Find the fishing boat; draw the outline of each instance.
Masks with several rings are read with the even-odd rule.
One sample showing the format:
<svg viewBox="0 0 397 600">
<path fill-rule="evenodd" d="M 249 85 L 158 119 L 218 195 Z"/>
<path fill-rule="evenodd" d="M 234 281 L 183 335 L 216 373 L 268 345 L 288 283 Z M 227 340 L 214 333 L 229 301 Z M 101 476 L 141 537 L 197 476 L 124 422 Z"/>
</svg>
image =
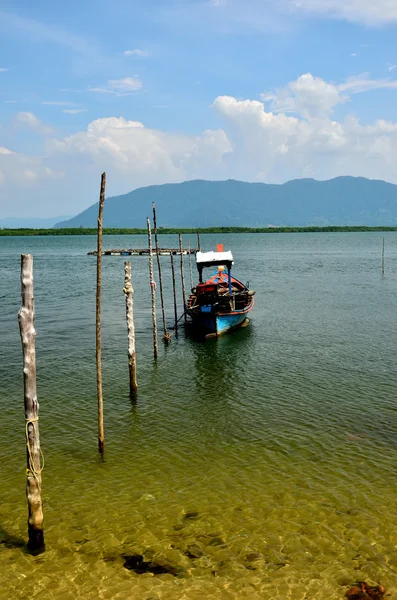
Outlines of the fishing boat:
<svg viewBox="0 0 397 600">
<path fill-rule="evenodd" d="M 236 329 L 248 323 L 247 315 L 254 305 L 254 297 L 255 291 L 249 289 L 249 285 L 243 283 L 231 275 L 231 269 L 234 262 L 232 252 L 223 250 L 223 245 L 218 243 L 216 252 L 196 252 L 196 263 L 199 275 L 199 282 L 193 290 L 187 301 L 186 311 L 190 318 L 193 326 L 207 337 L 216 337 Z M 214 274 L 207 280 L 203 280 L 203 268 L 217 268 Z"/>
</svg>

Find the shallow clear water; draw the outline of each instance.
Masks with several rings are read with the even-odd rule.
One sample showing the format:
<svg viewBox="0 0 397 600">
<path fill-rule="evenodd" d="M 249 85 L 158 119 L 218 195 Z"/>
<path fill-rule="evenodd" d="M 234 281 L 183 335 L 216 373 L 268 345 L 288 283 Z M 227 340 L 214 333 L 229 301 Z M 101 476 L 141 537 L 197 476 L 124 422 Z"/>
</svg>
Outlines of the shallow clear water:
<svg viewBox="0 0 397 600">
<path fill-rule="evenodd" d="M 96 246 L 94 237 L 0 238 L 0 472 L 0 598 L 110 599 L 163 600 L 220 598 L 337 600 L 344 597 L 346 586 L 360 580 L 383 583 L 394 598 L 397 592 L 397 490 L 395 474 L 397 461 L 396 338 L 397 236 L 386 233 L 386 274 L 381 277 L 381 233 L 297 234 L 202 236 L 203 249 L 212 249 L 220 240 L 235 253 L 235 274 L 258 291 L 249 326 L 232 335 L 201 343 L 181 333 L 153 362 L 147 258 L 132 256 L 140 399 L 135 407 L 129 399 L 125 308 L 123 292 L 123 258 L 104 257 L 102 326 L 106 451 L 104 464 L 97 455 L 95 357 L 95 258 L 85 254 Z M 21 545 L 26 539 L 25 459 L 21 348 L 17 319 L 20 303 L 19 254 L 32 251 L 34 257 L 40 433 L 46 462 L 43 477 L 46 553 L 38 557 L 27 555 Z M 137 574 L 124 568 L 122 555 L 135 554 L 183 566 L 182 576 Z M 145 236 L 105 236 L 104 247 L 146 246 Z M 171 281 L 168 257 L 162 257 L 169 319 L 172 323 Z M 176 245 L 175 236 L 162 236 L 161 245 Z M 194 519 L 184 518 L 191 511 L 199 513 Z"/>
</svg>

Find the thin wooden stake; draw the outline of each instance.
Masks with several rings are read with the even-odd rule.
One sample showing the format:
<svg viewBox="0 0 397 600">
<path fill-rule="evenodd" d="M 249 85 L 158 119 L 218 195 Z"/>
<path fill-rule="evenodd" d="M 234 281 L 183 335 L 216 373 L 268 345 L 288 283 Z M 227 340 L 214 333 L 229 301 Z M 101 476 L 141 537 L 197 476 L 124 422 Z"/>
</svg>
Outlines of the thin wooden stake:
<svg viewBox="0 0 397 600">
<path fill-rule="evenodd" d="M 382 247 L 382 275 L 384 275 L 385 269 L 385 238 L 383 238 Z"/>
<path fill-rule="evenodd" d="M 185 321 L 187 320 L 186 307 L 186 298 L 185 283 L 184 262 L 182 246 L 182 236 L 183 235 L 179 234 L 179 248 L 181 261 L 180 264 L 181 271 L 182 293 L 183 297 L 184 315 Z"/>
<path fill-rule="evenodd" d="M 170 253 L 171 262 L 172 278 L 173 289 L 174 309 L 174 313 L 175 323 L 174 328 L 176 336 L 178 335 L 178 325 L 177 306 L 176 285 L 175 276 L 174 259 L 172 251 Z"/>
<path fill-rule="evenodd" d="M 157 262 L 159 278 L 160 290 L 161 307 L 162 311 L 163 329 L 163 342 L 167 344 L 172 340 L 167 330 L 164 301 L 162 279 L 161 266 L 159 250 L 157 230 L 156 211 L 155 204 L 153 201 L 152 205 L 153 213 L 153 220 L 155 239 L 155 243 Z"/>
<path fill-rule="evenodd" d="M 197 237 L 198 247 L 198 251 L 201 251 L 201 245 L 200 236 L 200 232 L 197 232 Z"/>
<path fill-rule="evenodd" d="M 101 182 L 98 222 L 97 245 L 97 280 L 96 303 L 96 363 L 97 385 L 98 417 L 98 445 L 99 451 L 103 456 L 104 448 L 104 426 L 103 403 L 101 360 L 101 276 L 102 254 L 102 232 L 103 212 L 105 197 L 106 173 L 102 173 Z"/>
<path fill-rule="evenodd" d="M 191 251 L 191 246 L 189 241 L 189 264 L 190 282 L 190 289 L 194 288 L 193 287 L 193 279 L 192 268 Z"/>
<path fill-rule="evenodd" d="M 151 227 L 149 218 L 147 218 L 148 241 L 149 251 L 149 271 L 151 292 L 152 310 L 153 336 L 154 354 L 154 358 L 158 358 L 157 326 L 156 315 L 156 284 L 154 279 L 153 266 L 152 238 L 151 233 Z"/>
<path fill-rule="evenodd" d="M 126 313 L 128 336 L 128 351 L 129 373 L 130 397 L 135 399 L 137 395 L 138 385 L 137 386 L 136 363 L 135 334 L 133 311 L 133 290 L 131 278 L 131 262 L 125 262 L 124 264 L 125 268 L 124 291 L 126 302 Z"/>
<path fill-rule="evenodd" d="M 35 330 L 34 325 L 33 267 L 33 258 L 31 254 L 21 255 L 21 282 L 22 304 L 18 317 L 23 353 L 25 423 L 27 454 L 27 473 L 26 491 L 28 510 L 28 550 L 35 555 L 44 552 L 45 548 L 43 526 L 43 516 L 41 492 L 42 476 L 41 455 L 39 431 L 39 405 L 37 397 L 36 376 Z"/>
</svg>

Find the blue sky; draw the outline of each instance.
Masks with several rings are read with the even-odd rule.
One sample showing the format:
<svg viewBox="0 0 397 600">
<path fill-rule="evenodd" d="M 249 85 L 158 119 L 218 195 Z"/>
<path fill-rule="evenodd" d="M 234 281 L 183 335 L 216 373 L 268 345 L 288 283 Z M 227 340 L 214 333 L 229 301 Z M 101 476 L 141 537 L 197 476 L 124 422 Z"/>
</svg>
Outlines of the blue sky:
<svg viewBox="0 0 397 600">
<path fill-rule="evenodd" d="M 48 216 L 78 213 L 96 200 L 101 170 L 108 172 L 108 195 L 123 193 L 140 186 L 196 178 L 222 179 L 231 177 L 253 181 L 281 182 L 301 176 L 321 179 L 350 174 L 397 181 L 393 155 L 397 149 L 397 0 L 278 0 L 204 0 L 94 1 L 59 3 L 45 0 L 9 2 L 0 3 L 0 216 Z"/>
</svg>

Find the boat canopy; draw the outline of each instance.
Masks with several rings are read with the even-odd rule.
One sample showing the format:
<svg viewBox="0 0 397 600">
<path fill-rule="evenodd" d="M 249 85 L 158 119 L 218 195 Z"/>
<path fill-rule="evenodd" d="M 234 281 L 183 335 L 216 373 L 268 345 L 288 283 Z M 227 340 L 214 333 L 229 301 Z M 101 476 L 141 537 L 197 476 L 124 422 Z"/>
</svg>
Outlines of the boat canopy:
<svg viewBox="0 0 397 600">
<path fill-rule="evenodd" d="M 233 263 L 233 256 L 231 251 L 223 252 L 216 252 L 212 251 L 208 252 L 202 252 L 198 251 L 196 255 L 196 260 L 197 266 L 200 270 L 204 267 L 209 267 L 219 265 L 226 265 L 230 269 Z"/>
</svg>

